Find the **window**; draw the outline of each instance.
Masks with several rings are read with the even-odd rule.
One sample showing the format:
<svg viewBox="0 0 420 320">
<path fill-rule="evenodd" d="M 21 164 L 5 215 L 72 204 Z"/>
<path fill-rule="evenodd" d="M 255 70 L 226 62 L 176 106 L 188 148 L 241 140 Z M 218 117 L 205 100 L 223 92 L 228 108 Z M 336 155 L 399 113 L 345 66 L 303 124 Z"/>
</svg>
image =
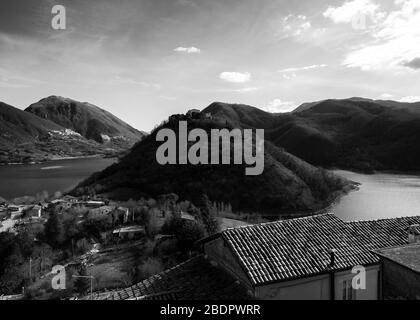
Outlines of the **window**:
<svg viewBox="0 0 420 320">
<path fill-rule="evenodd" d="M 355 300 L 355 291 L 352 286 L 352 280 L 344 280 L 342 286 L 342 291 L 343 289 L 342 296 L 342 300 Z"/>
</svg>

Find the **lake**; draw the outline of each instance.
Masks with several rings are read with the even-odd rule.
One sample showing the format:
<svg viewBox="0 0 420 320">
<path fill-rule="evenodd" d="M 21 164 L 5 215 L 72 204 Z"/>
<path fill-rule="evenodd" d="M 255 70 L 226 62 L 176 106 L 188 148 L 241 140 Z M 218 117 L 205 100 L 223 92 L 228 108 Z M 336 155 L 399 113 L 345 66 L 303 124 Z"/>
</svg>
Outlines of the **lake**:
<svg viewBox="0 0 420 320">
<path fill-rule="evenodd" d="M 84 158 L 82 159 L 61 160 L 46 162 L 41 164 L 29 165 L 18 165 L 0 166 L 0 197 L 4 198 L 9 200 L 13 198 L 28 195 L 35 195 L 43 191 L 48 191 L 50 195 L 57 191 L 68 191 L 74 187 L 83 180 L 95 172 L 101 171 L 116 161 L 116 159 L 92 158 Z"/>
<path fill-rule="evenodd" d="M 341 199 L 338 203 L 333 206 L 332 211 L 340 218 L 346 221 L 363 220 L 368 220 L 407 216 L 420 216 L 420 176 L 413 175 L 397 174 L 379 173 L 372 175 L 368 175 L 345 171 L 334 171 L 334 173 L 361 184 L 360 190 L 352 192 Z"/>
</svg>

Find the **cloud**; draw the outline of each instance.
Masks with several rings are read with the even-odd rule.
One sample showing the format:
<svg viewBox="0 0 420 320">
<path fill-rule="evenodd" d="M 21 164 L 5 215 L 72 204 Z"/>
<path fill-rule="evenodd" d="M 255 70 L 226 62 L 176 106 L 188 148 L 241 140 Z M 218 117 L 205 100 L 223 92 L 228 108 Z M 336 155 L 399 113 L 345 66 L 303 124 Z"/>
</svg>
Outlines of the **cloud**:
<svg viewBox="0 0 420 320">
<path fill-rule="evenodd" d="M 244 73 L 234 72 L 222 72 L 219 77 L 221 78 L 219 79 L 226 81 L 226 82 L 237 83 L 245 83 L 250 81 L 251 79 L 251 74 L 248 72 Z"/>
<path fill-rule="evenodd" d="M 408 96 L 404 97 L 397 101 L 401 102 L 412 103 L 416 102 L 420 102 L 420 96 Z"/>
<path fill-rule="evenodd" d="M 420 58 L 418 57 L 410 61 L 403 62 L 402 65 L 413 69 L 420 69 Z"/>
<path fill-rule="evenodd" d="M 378 98 L 378 99 L 382 99 L 386 100 L 391 99 L 395 96 L 393 95 L 388 93 L 385 93 L 381 94 Z"/>
<path fill-rule="evenodd" d="M 256 91 L 259 89 L 256 87 L 246 87 L 244 88 L 243 88 L 235 90 L 233 91 L 240 93 L 247 93 Z"/>
<path fill-rule="evenodd" d="M 282 35 L 284 38 L 295 37 L 302 35 L 305 31 L 309 30 L 312 26 L 311 23 L 305 15 L 294 15 L 290 14 L 282 19 Z"/>
<path fill-rule="evenodd" d="M 161 85 L 155 83 L 151 83 L 143 81 L 138 81 L 138 80 L 127 77 L 115 76 L 114 81 L 116 83 L 122 84 L 133 85 L 142 87 L 146 89 L 159 90 L 161 89 Z"/>
<path fill-rule="evenodd" d="M 269 102 L 269 103 L 266 107 L 262 108 L 264 111 L 272 113 L 290 112 L 293 111 L 297 107 L 296 103 L 288 101 L 283 101 L 280 99 L 274 99 L 273 101 Z"/>
<path fill-rule="evenodd" d="M 377 21 L 383 17 L 384 13 L 379 11 L 380 6 L 370 0 L 353 0 L 344 2 L 342 6 L 338 7 L 329 6 L 325 12 L 323 13 L 324 17 L 331 19 L 335 23 L 352 23 L 355 18 L 361 15 L 368 17 L 370 17 L 373 21 Z"/>
<path fill-rule="evenodd" d="M 328 65 L 326 64 L 316 64 L 318 65 L 313 65 L 302 67 L 288 68 L 280 70 L 279 71 L 279 72 L 284 73 L 289 73 L 293 72 L 304 71 L 316 69 L 328 67 Z"/>
<path fill-rule="evenodd" d="M 379 70 L 394 70 L 399 68 L 408 67 L 412 68 L 418 66 L 420 54 L 420 0 L 395 0 L 396 9 L 388 14 L 375 28 L 370 35 L 374 38 L 372 42 L 348 53 L 343 63 L 345 66 L 359 68 L 366 71 Z"/>
<path fill-rule="evenodd" d="M 201 51 L 201 49 L 194 47 L 178 47 L 173 50 L 176 52 L 180 52 L 189 54 L 196 53 L 200 53 Z"/>
</svg>

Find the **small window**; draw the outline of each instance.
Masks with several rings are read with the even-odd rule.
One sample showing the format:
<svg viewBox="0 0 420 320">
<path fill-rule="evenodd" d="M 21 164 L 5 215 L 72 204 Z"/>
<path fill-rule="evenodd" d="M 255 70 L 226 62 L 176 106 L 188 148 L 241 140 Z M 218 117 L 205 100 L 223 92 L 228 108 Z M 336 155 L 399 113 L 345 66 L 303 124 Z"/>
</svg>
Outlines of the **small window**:
<svg viewBox="0 0 420 320">
<path fill-rule="evenodd" d="M 355 300 L 355 294 L 354 290 L 352 286 L 352 281 L 350 280 L 344 280 L 342 286 L 342 299 L 345 300 Z"/>
</svg>

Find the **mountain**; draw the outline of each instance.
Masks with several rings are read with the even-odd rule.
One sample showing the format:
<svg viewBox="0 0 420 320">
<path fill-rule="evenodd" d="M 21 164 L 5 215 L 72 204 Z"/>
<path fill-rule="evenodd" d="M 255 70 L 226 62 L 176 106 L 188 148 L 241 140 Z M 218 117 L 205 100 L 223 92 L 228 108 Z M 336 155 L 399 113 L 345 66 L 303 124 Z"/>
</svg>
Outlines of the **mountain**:
<svg viewBox="0 0 420 320">
<path fill-rule="evenodd" d="M 137 199 L 150 196 L 155 197 L 162 194 L 176 193 L 183 199 L 195 201 L 204 193 L 213 201 L 231 203 L 235 211 L 258 212 L 270 215 L 290 214 L 323 208 L 327 204 L 348 186 L 347 181 L 337 177 L 323 169 L 319 169 L 303 161 L 268 142 L 265 145 L 265 170 L 261 176 L 245 176 L 245 165 L 171 165 L 163 166 L 157 163 L 156 156 L 157 150 L 162 143 L 156 141 L 156 133 L 163 128 L 168 128 L 177 133 L 180 120 L 188 121 L 188 129 L 201 128 L 209 133 L 211 129 L 232 128 L 231 124 L 227 126 L 219 120 L 192 120 L 180 115 L 173 117 L 132 148 L 131 152 L 115 164 L 99 173 L 95 174 L 78 186 L 73 192 L 76 195 L 88 194 L 92 193 L 101 194 L 114 199 Z M 260 114 L 258 110 L 252 109 L 256 114 Z"/>
<path fill-rule="evenodd" d="M 100 153 L 100 147 L 97 142 L 89 141 L 78 134 L 68 129 L 62 127 L 50 121 L 42 119 L 32 114 L 0 102 L 0 163 L 26 163 L 36 161 L 41 161 L 58 157 L 91 155 Z"/>
<path fill-rule="evenodd" d="M 0 101 L 0 164 L 36 162 L 67 157 L 78 157 L 98 155 L 107 156 L 115 156 L 127 151 L 132 145 L 140 140 L 143 134 L 132 128 L 109 113 L 93 106 L 83 104 L 79 105 L 69 99 L 58 98 L 59 100 L 49 98 L 41 100 L 40 104 L 30 107 L 28 111 L 23 111 Z M 72 119 L 76 124 L 69 123 L 63 124 L 58 121 L 52 121 L 47 113 L 40 117 L 43 113 L 42 103 L 49 107 L 44 110 L 53 110 L 52 101 L 69 101 L 70 111 L 74 111 Z M 83 135 L 75 131 L 82 129 L 78 126 L 78 122 L 87 124 Z M 63 110 L 67 108 L 62 104 L 56 109 Z M 100 136 L 102 140 L 98 141 Z"/>
<path fill-rule="evenodd" d="M 285 114 L 271 114 L 249 106 L 214 103 L 202 112 L 211 113 L 215 118 L 241 128 L 260 128 L 265 129 L 267 139 L 276 146 L 282 148 L 314 165 L 328 167 L 334 167 L 372 172 L 374 170 L 385 170 L 416 171 L 420 170 L 420 103 L 402 103 L 391 101 L 372 100 L 361 98 L 353 98 L 340 100 L 327 100 L 303 104 L 293 112 Z"/>
<path fill-rule="evenodd" d="M 103 144 L 125 148 L 131 147 L 136 142 L 143 138 L 144 134 L 133 128 L 110 113 L 94 105 L 84 102 L 80 102 L 66 98 L 54 96 L 50 96 L 39 101 L 29 106 L 25 111 L 32 113 L 43 119 L 47 119 L 61 126 L 72 130 L 80 134 L 87 139 Z"/>
</svg>

